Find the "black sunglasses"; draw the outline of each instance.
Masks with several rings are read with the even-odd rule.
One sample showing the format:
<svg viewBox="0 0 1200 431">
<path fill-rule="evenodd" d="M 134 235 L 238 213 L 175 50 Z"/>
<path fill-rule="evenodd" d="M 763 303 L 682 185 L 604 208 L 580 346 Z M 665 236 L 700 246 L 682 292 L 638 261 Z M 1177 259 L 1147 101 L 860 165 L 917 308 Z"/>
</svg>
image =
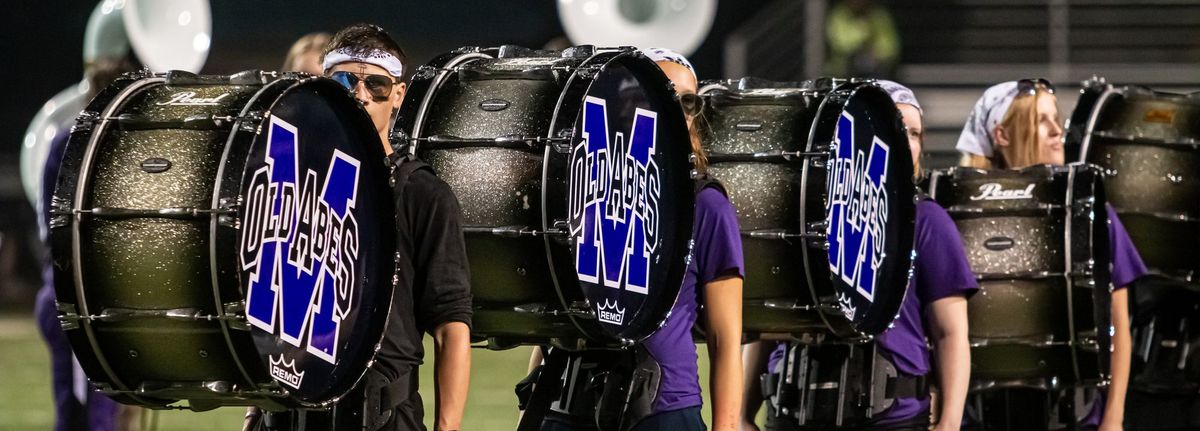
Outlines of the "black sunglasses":
<svg viewBox="0 0 1200 431">
<path fill-rule="evenodd" d="M 1050 81 L 1044 78 L 1030 78 L 1028 79 L 1022 79 L 1017 81 L 1018 97 L 1024 95 L 1035 95 L 1038 89 L 1039 84 L 1044 87 L 1045 91 L 1051 94 L 1055 94 L 1055 87 Z"/>
<path fill-rule="evenodd" d="M 330 78 L 337 82 L 347 89 L 353 92 L 361 80 L 370 95 L 377 101 L 386 100 L 390 95 L 391 87 L 396 83 L 390 76 L 375 74 L 361 74 L 345 71 L 338 71 L 330 74 Z"/>
<path fill-rule="evenodd" d="M 697 116 L 702 112 L 705 103 L 704 99 L 695 93 L 682 93 L 675 96 L 686 116 L 691 117 Z"/>
</svg>

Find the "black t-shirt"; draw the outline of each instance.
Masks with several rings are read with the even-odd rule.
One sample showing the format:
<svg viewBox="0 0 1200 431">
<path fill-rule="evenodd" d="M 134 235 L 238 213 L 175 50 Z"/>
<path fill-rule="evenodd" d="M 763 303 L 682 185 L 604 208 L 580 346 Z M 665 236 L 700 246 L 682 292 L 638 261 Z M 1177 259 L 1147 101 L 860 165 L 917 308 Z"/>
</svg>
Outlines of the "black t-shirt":
<svg viewBox="0 0 1200 431">
<path fill-rule="evenodd" d="M 395 379 L 422 363 L 424 354 L 422 340 L 424 334 L 445 323 L 462 322 L 470 326 L 472 311 L 468 264 L 461 224 L 461 211 L 458 201 L 448 185 L 426 167 L 411 172 L 406 181 L 398 178 L 394 195 L 397 214 L 397 249 L 396 280 L 391 310 L 385 335 L 375 368 L 390 379 Z M 404 170 L 397 167 L 396 176 Z"/>
</svg>

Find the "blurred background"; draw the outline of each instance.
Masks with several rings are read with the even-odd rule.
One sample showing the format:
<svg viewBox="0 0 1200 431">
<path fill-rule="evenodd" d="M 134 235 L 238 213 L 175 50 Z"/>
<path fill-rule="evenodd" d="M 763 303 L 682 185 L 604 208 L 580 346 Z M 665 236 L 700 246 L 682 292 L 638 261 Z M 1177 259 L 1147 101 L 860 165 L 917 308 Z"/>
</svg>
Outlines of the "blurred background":
<svg viewBox="0 0 1200 431">
<path fill-rule="evenodd" d="M 736 0 L 703 0 L 371 1 L 215 1 L 211 5 L 211 40 L 202 73 L 228 74 L 247 69 L 279 69 L 289 46 L 301 36 L 315 31 L 332 31 L 357 21 L 381 24 L 408 51 L 410 67 L 459 46 L 512 44 L 535 48 L 560 47 L 593 40 L 570 40 L 566 35 L 633 29 L 641 36 L 685 37 L 701 79 L 753 77 L 795 82 L 824 75 L 890 78 L 913 87 L 925 110 L 927 167 L 945 167 L 957 161 L 953 146 L 972 104 L 989 84 L 1024 77 L 1046 77 L 1058 84 L 1060 109 L 1064 116 L 1073 110 L 1081 80 L 1098 75 L 1115 84 L 1140 84 L 1171 92 L 1200 90 L 1200 1 L 1178 0 Z M 49 429 L 53 420 L 47 353 L 32 320 L 32 304 L 39 285 L 44 249 L 38 240 L 35 215 L 21 186 L 19 161 L 27 127 L 46 101 L 82 78 L 84 30 L 97 3 L 93 1 L 21 1 L 7 3 L 8 13 L 0 14 L 3 96 L 0 103 L 0 223 L 0 429 Z M 500 352 L 478 351 L 465 429 L 511 429 L 516 419 L 511 385 L 524 375 L 526 348 Z M 242 414 L 239 409 L 220 409 L 209 413 L 169 412 L 161 415 L 160 429 L 237 429 Z M 690 13 L 699 7 L 712 17 L 710 26 Z"/>
</svg>

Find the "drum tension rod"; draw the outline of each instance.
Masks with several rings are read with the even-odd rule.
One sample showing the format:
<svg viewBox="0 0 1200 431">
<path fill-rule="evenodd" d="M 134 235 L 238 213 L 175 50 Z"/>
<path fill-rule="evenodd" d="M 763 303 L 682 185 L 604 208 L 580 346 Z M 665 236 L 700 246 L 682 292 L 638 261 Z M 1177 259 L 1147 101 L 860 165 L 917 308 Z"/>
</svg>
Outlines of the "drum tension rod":
<svg viewBox="0 0 1200 431">
<path fill-rule="evenodd" d="M 124 208 L 98 207 L 91 209 L 82 209 L 74 210 L 65 215 L 76 215 L 89 214 L 95 217 L 111 219 L 142 218 L 194 219 L 206 219 L 215 214 L 220 215 L 236 214 L 236 209 L 220 208 L 214 209 L 192 208 L 182 208 L 136 209 Z M 61 215 L 56 212 L 52 215 Z"/>
<path fill-rule="evenodd" d="M 801 161 L 805 159 L 817 157 L 829 157 L 831 154 L 826 151 L 804 152 L 806 151 L 790 151 L 774 150 L 772 151 L 749 153 L 710 153 L 708 159 L 713 162 L 735 162 L 740 161 L 759 162 L 775 160 L 792 161 Z"/>
<path fill-rule="evenodd" d="M 538 236 L 567 236 L 568 232 L 561 229 L 541 230 L 531 229 L 526 226 L 500 226 L 498 227 L 463 227 L 464 233 L 477 233 L 490 234 L 505 237 Z"/>
<path fill-rule="evenodd" d="M 206 115 L 196 115 L 177 120 L 153 120 L 139 115 L 123 114 L 115 117 L 103 117 L 99 120 L 116 122 L 119 130 L 147 130 L 170 129 L 199 130 L 215 130 L 227 128 L 240 117 L 230 116 Z"/>
<path fill-rule="evenodd" d="M 532 303 L 513 306 L 513 312 L 532 314 L 540 316 L 571 316 L 587 318 L 594 318 L 595 314 L 589 309 L 572 309 L 564 310 L 552 309 L 543 303 Z"/>
<path fill-rule="evenodd" d="M 188 321 L 242 321 L 246 318 L 241 315 L 210 315 L 197 308 L 151 309 L 104 308 L 99 315 L 81 315 L 74 313 L 75 304 L 59 304 L 58 309 L 60 313 L 59 319 L 65 329 L 73 329 L 78 327 L 78 322 L 83 320 L 90 321 L 115 322 L 138 318 L 163 318 Z"/>
<path fill-rule="evenodd" d="M 778 298 L 776 299 L 766 299 L 761 302 L 762 306 L 769 309 L 796 311 L 815 311 L 824 307 L 828 311 L 836 311 L 835 307 L 806 305 L 800 305 L 795 298 Z"/>
<path fill-rule="evenodd" d="M 755 238 L 786 240 L 799 238 L 818 239 L 826 239 L 826 234 L 820 232 L 790 233 L 783 229 L 761 229 L 755 230 L 743 231 L 747 236 Z"/>
<path fill-rule="evenodd" d="M 553 138 L 538 136 L 527 136 L 511 135 L 488 138 L 464 138 L 451 135 L 436 135 L 423 138 L 407 138 L 411 145 L 423 145 L 427 148 L 448 149 L 479 147 L 494 147 L 532 151 L 541 151 L 543 146 L 566 142 L 570 142 L 571 138 L 567 137 Z"/>
</svg>

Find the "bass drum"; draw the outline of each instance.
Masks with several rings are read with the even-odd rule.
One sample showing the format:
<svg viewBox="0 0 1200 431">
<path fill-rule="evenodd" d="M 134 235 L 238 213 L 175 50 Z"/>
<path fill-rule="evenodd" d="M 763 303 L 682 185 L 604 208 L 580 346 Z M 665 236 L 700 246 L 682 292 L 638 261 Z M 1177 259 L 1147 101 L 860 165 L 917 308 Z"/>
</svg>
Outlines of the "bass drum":
<svg viewBox="0 0 1200 431">
<path fill-rule="evenodd" d="M 657 65 L 634 49 L 606 49 L 582 46 L 555 53 L 508 46 L 497 48 L 464 48 L 439 57 L 416 72 L 396 126 L 397 139 L 420 158 L 428 162 L 449 185 L 461 202 L 474 299 L 473 337 L 497 349 L 523 344 L 553 344 L 573 350 L 589 346 L 628 345 L 651 335 L 662 324 L 676 301 L 688 261 L 694 204 L 687 126 L 671 87 Z"/>
<path fill-rule="evenodd" d="M 847 340 L 862 340 L 885 330 L 897 314 L 905 294 L 912 265 L 912 246 L 915 215 L 913 165 L 897 109 L 886 92 L 871 81 L 824 79 L 793 84 L 746 78 L 735 81 L 706 82 L 699 91 L 704 100 L 702 143 L 709 159 L 709 173 L 726 185 L 741 228 L 746 272 L 743 331 L 752 336 L 828 332 Z"/>
<path fill-rule="evenodd" d="M 981 288 L 968 302 L 973 390 L 1003 387 L 1032 387 L 1045 389 L 1102 383 L 1108 379 L 1110 308 L 1109 245 L 1102 175 L 1097 167 L 1081 164 L 1062 166 L 1039 165 L 1019 170 L 983 170 L 959 167 L 932 173 L 929 194 L 948 211 L 962 236 L 968 260 Z"/>
<path fill-rule="evenodd" d="M 1108 88 L 1099 98 L 1082 130 L 1081 160 L 1101 166 L 1106 174 L 1105 184 L 1110 203 L 1119 216 L 1151 274 L 1200 289 L 1200 260 L 1194 258 L 1192 251 L 1200 240 L 1200 164 L 1200 94 L 1189 95 L 1155 92 L 1143 87 Z"/>
<path fill-rule="evenodd" d="M 345 89 L 329 79 L 252 71 L 229 76 L 199 76 L 184 72 L 127 75 L 99 94 L 78 119 L 65 152 L 51 210 L 50 232 L 59 316 L 75 354 L 94 386 L 121 402 L 159 408 L 184 400 L 193 411 L 228 405 L 258 405 L 268 409 L 327 406 L 350 390 L 364 373 L 380 341 L 390 305 L 395 244 L 394 211 L 382 145 L 367 114 Z"/>
</svg>

